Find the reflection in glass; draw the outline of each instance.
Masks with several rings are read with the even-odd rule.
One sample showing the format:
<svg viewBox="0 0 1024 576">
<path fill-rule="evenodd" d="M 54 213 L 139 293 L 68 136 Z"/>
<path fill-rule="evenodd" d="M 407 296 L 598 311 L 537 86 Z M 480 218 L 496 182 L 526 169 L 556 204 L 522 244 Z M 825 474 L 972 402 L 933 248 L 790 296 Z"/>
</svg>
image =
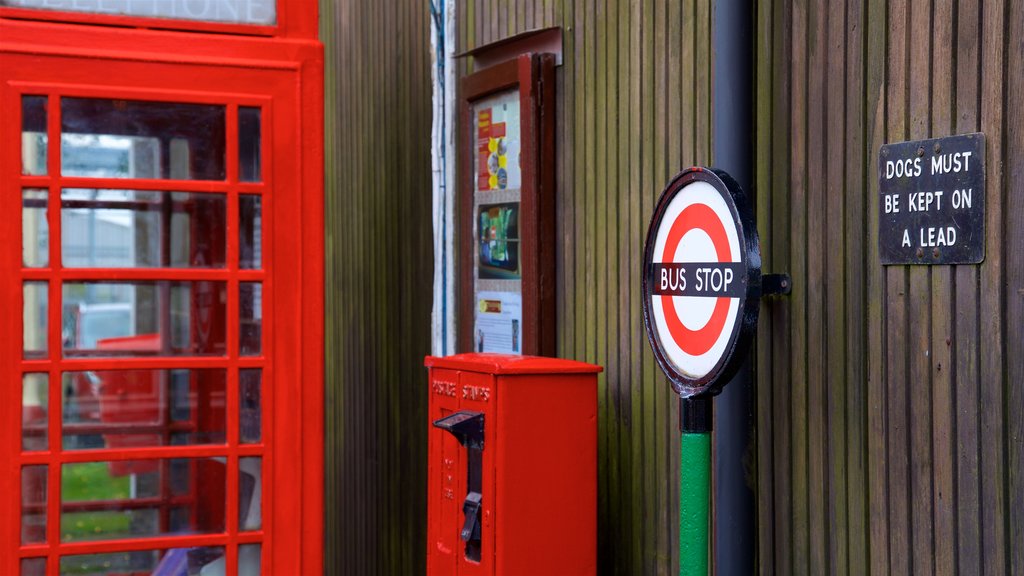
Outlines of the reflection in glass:
<svg viewBox="0 0 1024 576">
<path fill-rule="evenodd" d="M 22 398 L 22 449 L 26 451 L 42 451 L 48 449 L 48 373 L 28 373 L 23 375 Z"/>
<path fill-rule="evenodd" d="M 238 559 L 239 567 L 238 574 L 248 576 L 261 576 L 261 544 L 246 544 L 239 546 L 239 557 Z"/>
<path fill-rule="evenodd" d="M 244 269 L 259 269 L 262 264 L 262 197 L 252 195 L 239 195 L 239 202 L 239 268 Z"/>
<path fill-rule="evenodd" d="M 46 542 L 46 526 L 47 484 L 48 470 L 46 465 L 34 465 L 21 468 L 21 544 L 37 544 Z"/>
<path fill-rule="evenodd" d="M 66 176 L 199 180 L 223 180 L 225 176 L 225 106 L 108 99 L 76 98 L 61 98 L 61 173 Z"/>
<path fill-rule="evenodd" d="M 239 107 L 238 112 L 239 164 L 239 181 L 244 182 L 261 182 L 261 109 L 252 107 Z"/>
<path fill-rule="evenodd" d="M 175 369 L 171 370 L 125 370 L 70 372 L 63 374 L 63 420 L 62 429 L 64 449 L 111 449 L 176 445 L 221 444 L 225 442 L 225 413 L 226 369 Z"/>
<path fill-rule="evenodd" d="M 166 460 L 136 460 L 63 464 L 61 479 L 61 541 L 68 542 L 143 537 L 179 534 L 206 534 L 223 532 L 225 525 L 225 470 L 224 457 Z"/>
<path fill-rule="evenodd" d="M 22 99 L 22 136 L 21 140 L 22 152 L 22 175 L 47 175 L 47 97 L 24 95 Z"/>
<path fill-rule="evenodd" d="M 239 284 L 240 300 L 239 318 L 240 322 L 240 356 L 253 356 L 261 354 L 262 306 L 262 283 L 242 282 Z"/>
<path fill-rule="evenodd" d="M 62 259 L 64 267 L 115 268 L 132 267 L 209 268 L 224 267 L 226 248 L 226 196 L 217 194 L 120 190 L 65 189 L 61 192 Z"/>
<path fill-rule="evenodd" d="M 87 282 L 65 283 L 63 287 L 63 303 L 62 338 L 65 357 L 95 356 L 220 355 L 225 354 L 226 304 L 226 283 L 210 281 L 181 282 L 173 281 L 151 282 Z"/>
<path fill-rule="evenodd" d="M 163 550 L 151 550 L 85 555 L 63 556 L 60 560 L 60 576 L 69 575 L 108 576 L 128 574 L 150 574 L 156 576 L 170 575 L 177 576 L 205 576 L 225 573 L 224 547 L 194 547 Z"/>
<path fill-rule="evenodd" d="M 244 531 L 259 530 L 262 526 L 261 504 L 262 480 L 262 457 L 244 457 L 239 459 L 239 528 Z"/>
<path fill-rule="evenodd" d="M 239 374 L 240 414 L 240 442 L 244 444 L 252 444 L 261 442 L 261 389 L 262 371 L 258 369 L 240 369 Z"/>
<path fill-rule="evenodd" d="M 47 217 L 48 192 L 44 189 L 24 189 L 22 195 L 22 242 L 23 266 L 33 268 L 47 267 L 49 263 L 49 229 Z"/>
<path fill-rule="evenodd" d="M 48 283 L 35 281 L 23 283 L 23 344 L 24 358 L 29 359 L 45 358 L 48 352 L 47 339 L 48 313 Z"/>
<path fill-rule="evenodd" d="M 46 558 L 25 558 L 20 561 L 20 576 L 46 576 L 46 572 L 47 562 Z"/>
</svg>

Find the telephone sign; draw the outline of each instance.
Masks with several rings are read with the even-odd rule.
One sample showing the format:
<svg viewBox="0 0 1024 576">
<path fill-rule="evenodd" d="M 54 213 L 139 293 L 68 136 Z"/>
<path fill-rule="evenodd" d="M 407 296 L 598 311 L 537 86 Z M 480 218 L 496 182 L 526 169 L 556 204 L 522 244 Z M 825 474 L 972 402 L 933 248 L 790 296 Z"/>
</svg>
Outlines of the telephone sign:
<svg viewBox="0 0 1024 576">
<path fill-rule="evenodd" d="M 659 364 L 671 381 L 675 391 L 684 397 L 717 394 L 742 362 L 756 326 L 761 290 L 760 252 L 752 217 L 743 192 L 733 179 L 722 171 L 693 167 L 682 172 L 671 181 L 660 197 L 649 228 L 645 246 L 642 282 L 645 327 Z"/>
</svg>

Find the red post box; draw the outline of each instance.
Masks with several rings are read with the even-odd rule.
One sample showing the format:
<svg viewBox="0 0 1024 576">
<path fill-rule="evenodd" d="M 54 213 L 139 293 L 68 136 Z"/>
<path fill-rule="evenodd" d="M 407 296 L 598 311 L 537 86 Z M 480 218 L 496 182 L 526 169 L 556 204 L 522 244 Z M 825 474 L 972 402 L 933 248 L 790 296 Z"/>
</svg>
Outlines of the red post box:
<svg viewBox="0 0 1024 576">
<path fill-rule="evenodd" d="M 428 576 L 471 575 L 503 576 L 588 575 L 596 574 L 597 494 L 597 376 L 602 367 L 574 361 L 527 356 L 468 353 L 441 358 L 426 357 L 430 385 L 428 451 Z"/>
</svg>

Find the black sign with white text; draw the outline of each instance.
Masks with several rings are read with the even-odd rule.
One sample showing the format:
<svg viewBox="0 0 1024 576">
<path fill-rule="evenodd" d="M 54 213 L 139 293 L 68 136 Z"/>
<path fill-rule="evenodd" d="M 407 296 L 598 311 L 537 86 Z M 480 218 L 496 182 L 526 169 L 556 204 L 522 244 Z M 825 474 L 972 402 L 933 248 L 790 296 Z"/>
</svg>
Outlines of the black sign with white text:
<svg viewBox="0 0 1024 576">
<path fill-rule="evenodd" d="M 879 250 L 881 263 L 896 265 L 921 264 L 973 264 L 983 262 L 985 255 L 985 143 L 983 134 L 975 133 L 927 140 L 905 142 L 883 145 L 879 153 Z"/>
</svg>

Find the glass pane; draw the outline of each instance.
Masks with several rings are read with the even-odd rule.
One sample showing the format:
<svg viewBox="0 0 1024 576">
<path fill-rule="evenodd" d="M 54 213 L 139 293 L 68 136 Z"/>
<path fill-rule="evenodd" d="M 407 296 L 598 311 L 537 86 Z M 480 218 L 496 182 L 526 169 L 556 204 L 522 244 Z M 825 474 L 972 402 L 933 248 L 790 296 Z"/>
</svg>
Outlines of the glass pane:
<svg viewBox="0 0 1024 576">
<path fill-rule="evenodd" d="M 47 175 L 47 96 L 22 96 L 22 173 L 26 175 Z"/>
<path fill-rule="evenodd" d="M 46 465 L 24 466 L 21 471 L 21 496 L 22 504 L 21 527 L 21 544 L 37 544 L 46 542 L 46 526 L 47 484 L 48 470 Z"/>
<path fill-rule="evenodd" d="M 511 90 L 473 103 L 472 109 L 473 127 L 475 138 L 471 157 L 473 159 L 475 190 L 485 192 L 492 191 L 521 189 L 520 143 L 521 135 L 519 90 Z"/>
<path fill-rule="evenodd" d="M 48 422 L 48 373 L 30 373 L 23 376 L 22 413 L 22 449 L 26 451 L 42 451 L 48 448 L 47 426 Z"/>
<path fill-rule="evenodd" d="M 60 576 L 123 576 L 129 574 L 133 576 L 204 576 L 223 575 L 225 571 L 224 547 L 204 547 L 202 548 L 185 548 L 69 556 L 62 557 L 60 561 Z"/>
<path fill-rule="evenodd" d="M 225 176 L 225 106 L 107 99 L 61 98 L 61 173 L 66 176 L 200 180 L 223 180 Z"/>
<path fill-rule="evenodd" d="M 196 21 L 218 22 L 235 24 L 272 25 L 276 23 L 276 0 L 0 0 L 0 6 L 6 5 L 45 10 L 54 10 L 106 15 L 120 15 Z"/>
<path fill-rule="evenodd" d="M 240 442 L 246 444 L 260 443 L 261 439 L 261 387 L 262 371 L 258 369 L 240 369 L 239 374 L 240 404 Z"/>
<path fill-rule="evenodd" d="M 238 574 L 242 576 L 261 576 L 261 544 L 239 545 Z"/>
<path fill-rule="evenodd" d="M 244 457 L 239 459 L 239 528 L 244 531 L 259 530 L 262 526 L 261 504 L 262 466 L 262 457 Z"/>
<path fill-rule="evenodd" d="M 23 252 L 23 266 L 33 268 L 40 268 L 49 266 L 49 229 L 47 217 L 48 193 L 45 189 L 25 189 L 23 193 L 22 228 Z"/>
<path fill-rule="evenodd" d="M 239 286 L 240 296 L 240 355 L 245 356 L 254 356 L 261 354 L 262 306 L 262 283 L 241 282 Z"/>
<path fill-rule="evenodd" d="M 226 440 L 225 425 L 226 369 L 176 369 L 172 370 L 128 370 L 73 372 L 63 374 L 63 444 L 65 449 L 112 449 L 174 445 L 223 444 Z"/>
<path fill-rule="evenodd" d="M 224 267 L 226 259 L 226 196 L 217 194 L 120 190 L 66 189 L 61 192 L 62 260 L 64 267 L 116 268 L 129 267 L 211 268 Z"/>
<path fill-rule="evenodd" d="M 21 560 L 20 565 L 20 576 L 46 576 L 46 572 L 47 562 L 46 558 L 26 558 Z"/>
<path fill-rule="evenodd" d="M 241 182 L 261 182 L 261 109 L 251 107 L 240 107 L 238 111 L 239 149 L 239 178 Z"/>
<path fill-rule="evenodd" d="M 23 343 L 24 357 L 28 359 L 46 358 L 48 352 L 47 339 L 48 313 L 48 282 L 24 282 L 23 287 Z"/>
<path fill-rule="evenodd" d="M 168 460 L 137 460 L 64 464 L 62 468 L 61 489 L 61 540 L 66 542 L 158 536 L 162 535 L 219 533 L 225 531 L 225 458 L 200 458 Z"/>
<path fill-rule="evenodd" d="M 243 269 L 259 269 L 262 264 L 262 200 L 261 196 L 241 195 L 239 199 L 239 228 L 240 232 L 239 255 L 239 267 Z"/>
<path fill-rule="evenodd" d="M 97 356 L 210 355 L 224 355 L 226 348 L 226 283 L 209 281 L 184 282 L 159 281 L 155 282 L 93 282 L 65 283 L 63 287 L 63 308 L 62 335 L 64 352 L 66 357 Z"/>
</svg>

